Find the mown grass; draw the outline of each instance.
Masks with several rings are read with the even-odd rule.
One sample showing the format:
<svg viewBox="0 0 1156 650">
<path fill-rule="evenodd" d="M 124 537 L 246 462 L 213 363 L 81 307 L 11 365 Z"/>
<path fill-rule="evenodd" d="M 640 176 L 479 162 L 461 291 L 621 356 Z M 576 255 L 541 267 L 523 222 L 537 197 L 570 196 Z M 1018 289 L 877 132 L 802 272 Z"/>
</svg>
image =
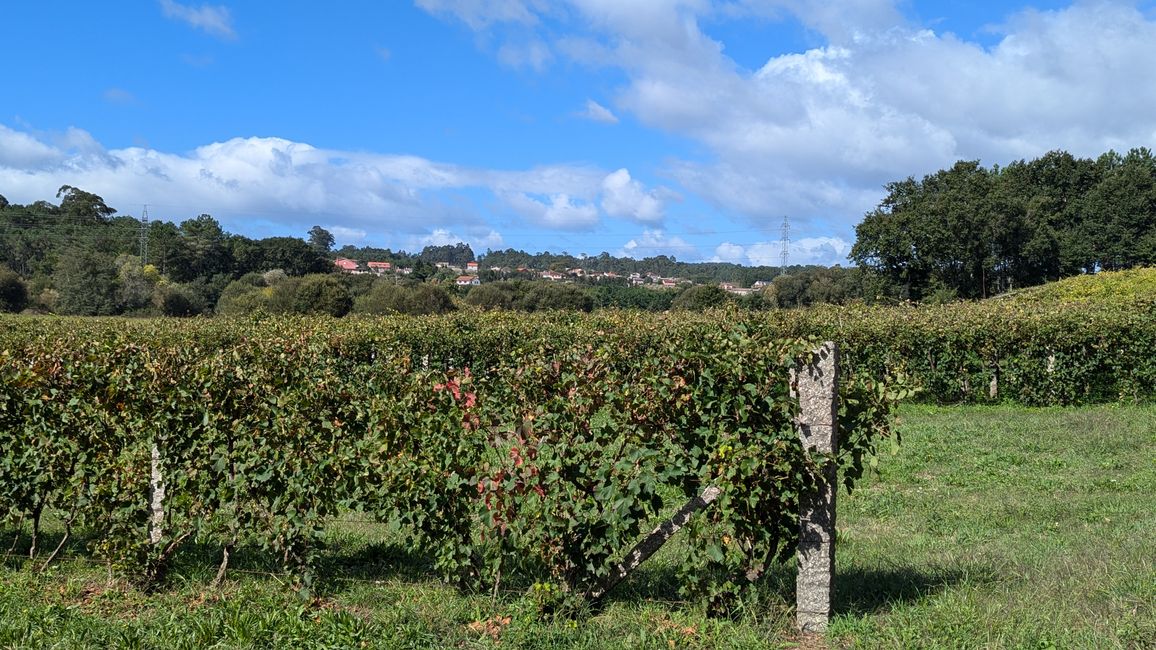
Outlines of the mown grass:
<svg viewBox="0 0 1156 650">
<path fill-rule="evenodd" d="M 788 567 L 772 574 L 756 599 L 734 620 L 708 619 L 697 605 L 679 602 L 669 557 L 679 549 L 672 543 L 620 588 L 604 609 L 576 619 L 543 617 L 524 589 L 471 595 L 433 579 L 424 560 L 392 542 L 390 528 L 349 517 L 333 524 L 318 599 L 304 604 L 291 593 L 264 558 L 243 550 L 234 557 L 229 580 L 218 590 L 210 586 L 218 558 L 210 548 L 183 554 L 166 589 L 148 596 L 115 579 L 83 553 L 83 539 L 70 546 L 63 561 L 41 574 L 39 564 L 11 557 L 0 570 L 0 647 L 41 648 L 139 647 L 144 648 L 442 648 L 530 647 L 751 648 L 783 647 L 1156 648 L 1156 406 L 1037 409 L 1003 407 L 905 407 L 900 414 L 904 443 L 897 456 L 881 458 L 880 471 L 840 501 L 836 612 L 827 639 L 799 639 L 792 630 L 793 573 Z M 0 533 L 0 552 L 14 541 L 10 530 Z"/>
</svg>

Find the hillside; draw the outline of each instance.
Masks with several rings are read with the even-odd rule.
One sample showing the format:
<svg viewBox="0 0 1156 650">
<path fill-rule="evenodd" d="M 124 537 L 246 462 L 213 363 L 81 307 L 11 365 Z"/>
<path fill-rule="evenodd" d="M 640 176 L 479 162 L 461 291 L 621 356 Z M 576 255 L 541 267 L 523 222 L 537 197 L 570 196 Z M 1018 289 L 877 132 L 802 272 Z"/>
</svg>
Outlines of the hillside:
<svg viewBox="0 0 1156 650">
<path fill-rule="evenodd" d="M 1094 302 L 1128 302 L 1144 298 L 1156 299 L 1156 267 L 1148 267 L 1128 270 L 1075 276 L 1047 284 L 1014 291 L 992 299 L 1027 303 Z"/>
</svg>

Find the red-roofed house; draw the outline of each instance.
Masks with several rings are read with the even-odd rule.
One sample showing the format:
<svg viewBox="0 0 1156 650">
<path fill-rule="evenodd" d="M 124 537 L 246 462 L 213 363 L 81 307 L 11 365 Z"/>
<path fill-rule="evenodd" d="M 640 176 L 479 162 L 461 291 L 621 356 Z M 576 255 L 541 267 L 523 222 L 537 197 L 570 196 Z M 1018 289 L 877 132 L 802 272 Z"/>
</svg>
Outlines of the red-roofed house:
<svg viewBox="0 0 1156 650">
<path fill-rule="evenodd" d="M 475 275 L 461 275 L 456 280 L 456 286 L 475 286 L 480 285 L 480 279 Z"/>
<path fill-rule="evenodd" d="M 357 261 L 345 258 L 338 258 L 334 260 L 334 265 L 343 272 L 353 273 L 360 269 Z"/>
<path fill-rule="evenodd" d="M 366 264 L 370 270 L 379 275 L 388 272 L 392 270 L 392 264 L 389 262 L 381 262 L 371 261 Z"/>
<path fill-rule="evenodd" d="M 477 273 L 479 269 L 479 264 L 475 261 L 471 261 L 466 264 L 466 269 L 467 273 Z"/>
</svg>

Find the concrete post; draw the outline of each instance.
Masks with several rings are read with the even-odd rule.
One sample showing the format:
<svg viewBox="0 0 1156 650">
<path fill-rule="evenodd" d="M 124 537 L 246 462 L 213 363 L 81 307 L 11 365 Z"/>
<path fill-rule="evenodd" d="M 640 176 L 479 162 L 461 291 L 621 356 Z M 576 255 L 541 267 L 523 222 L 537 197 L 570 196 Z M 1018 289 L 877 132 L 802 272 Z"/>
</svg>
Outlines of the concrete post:
<svg viewBox="0 0 1156 650">
<path fill-rule="evenodd" d="M 159 543 L 163 537 L 163 530 L 165 513 L 164 509 L 165 487 L 160 470 L 160 453 L 158 448 L 154 443 L 151 449 L 150 470 L 150 505 L 149 538 L 151 543 L 155 545 Z"/>
<path fill-rule="evenodd" d="M 804 632 L 825 632 L 831 614 L 835 564 L 835 542 L 837 466 L 833 460 L 824 465 L 816 492 L 802 496 L 800 506 L 800 536 L 798 550 L 798 570 L 796 595 L 797 627 Z M 810 362 L 792 376 L 793 390 L 801 406 L 797 426 L 804 448 L 809 452 L 833 456 L 838 452 L 837 400 L 838 382 L 837 348 L 833 342 L 826 342 L 813 352 Z"/>
</svg>

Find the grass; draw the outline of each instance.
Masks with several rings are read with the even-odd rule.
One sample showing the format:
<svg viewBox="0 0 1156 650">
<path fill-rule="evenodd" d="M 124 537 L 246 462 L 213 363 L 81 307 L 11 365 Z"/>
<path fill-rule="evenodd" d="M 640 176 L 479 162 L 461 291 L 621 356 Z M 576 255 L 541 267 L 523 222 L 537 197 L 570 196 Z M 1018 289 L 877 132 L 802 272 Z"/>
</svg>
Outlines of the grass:
<svg viewBox="0 0 1156 650">
<path fill-rule="evenodd" d="M 486 648 L 490 647 L 665 648 L 889 647 L 894 648 L 1156 648 L 1156 499 L 1156 406 L 1107 406 L 1078 409 L 1030 409 L 1011 407 L 906 407 L 900 412 L 904 443 L 897 456 L 881 458 L 879 473 L 865 480 L 853 496 L 840 495 L 836 613 L 826 639 L 798 638 L 792 631 L 793 572 L 786 568 L 772 574 L 755 602 L 735 620 L 708 619 L 697 605 L 678 602 L 666 548 L 618 590 L 604 610 L 576 620 L 542 617 L 524 591 L 469 595 L 433 579 L 424 560 L 392 543 L 389 527 L 348 519 L 333 523 L 324 573 L 331 576 L 314 602 L 300 603 L 262 557 L 242 551 L 233 558 L 236 569 L 220 589 L 210 588 L 217 558 L 209 548 L 183 554 L 166 589 L 147 596 L 109 577 L 105 569 L 88 558 L 80 541 L 69 547 L 64 560 L 41 575 L 38 564 L 12 558 L 0 569 L 0 648 L 269 648 Z M 12 543 L 12 530 L 0 531 L 0 552 Z"/>
</svg>

